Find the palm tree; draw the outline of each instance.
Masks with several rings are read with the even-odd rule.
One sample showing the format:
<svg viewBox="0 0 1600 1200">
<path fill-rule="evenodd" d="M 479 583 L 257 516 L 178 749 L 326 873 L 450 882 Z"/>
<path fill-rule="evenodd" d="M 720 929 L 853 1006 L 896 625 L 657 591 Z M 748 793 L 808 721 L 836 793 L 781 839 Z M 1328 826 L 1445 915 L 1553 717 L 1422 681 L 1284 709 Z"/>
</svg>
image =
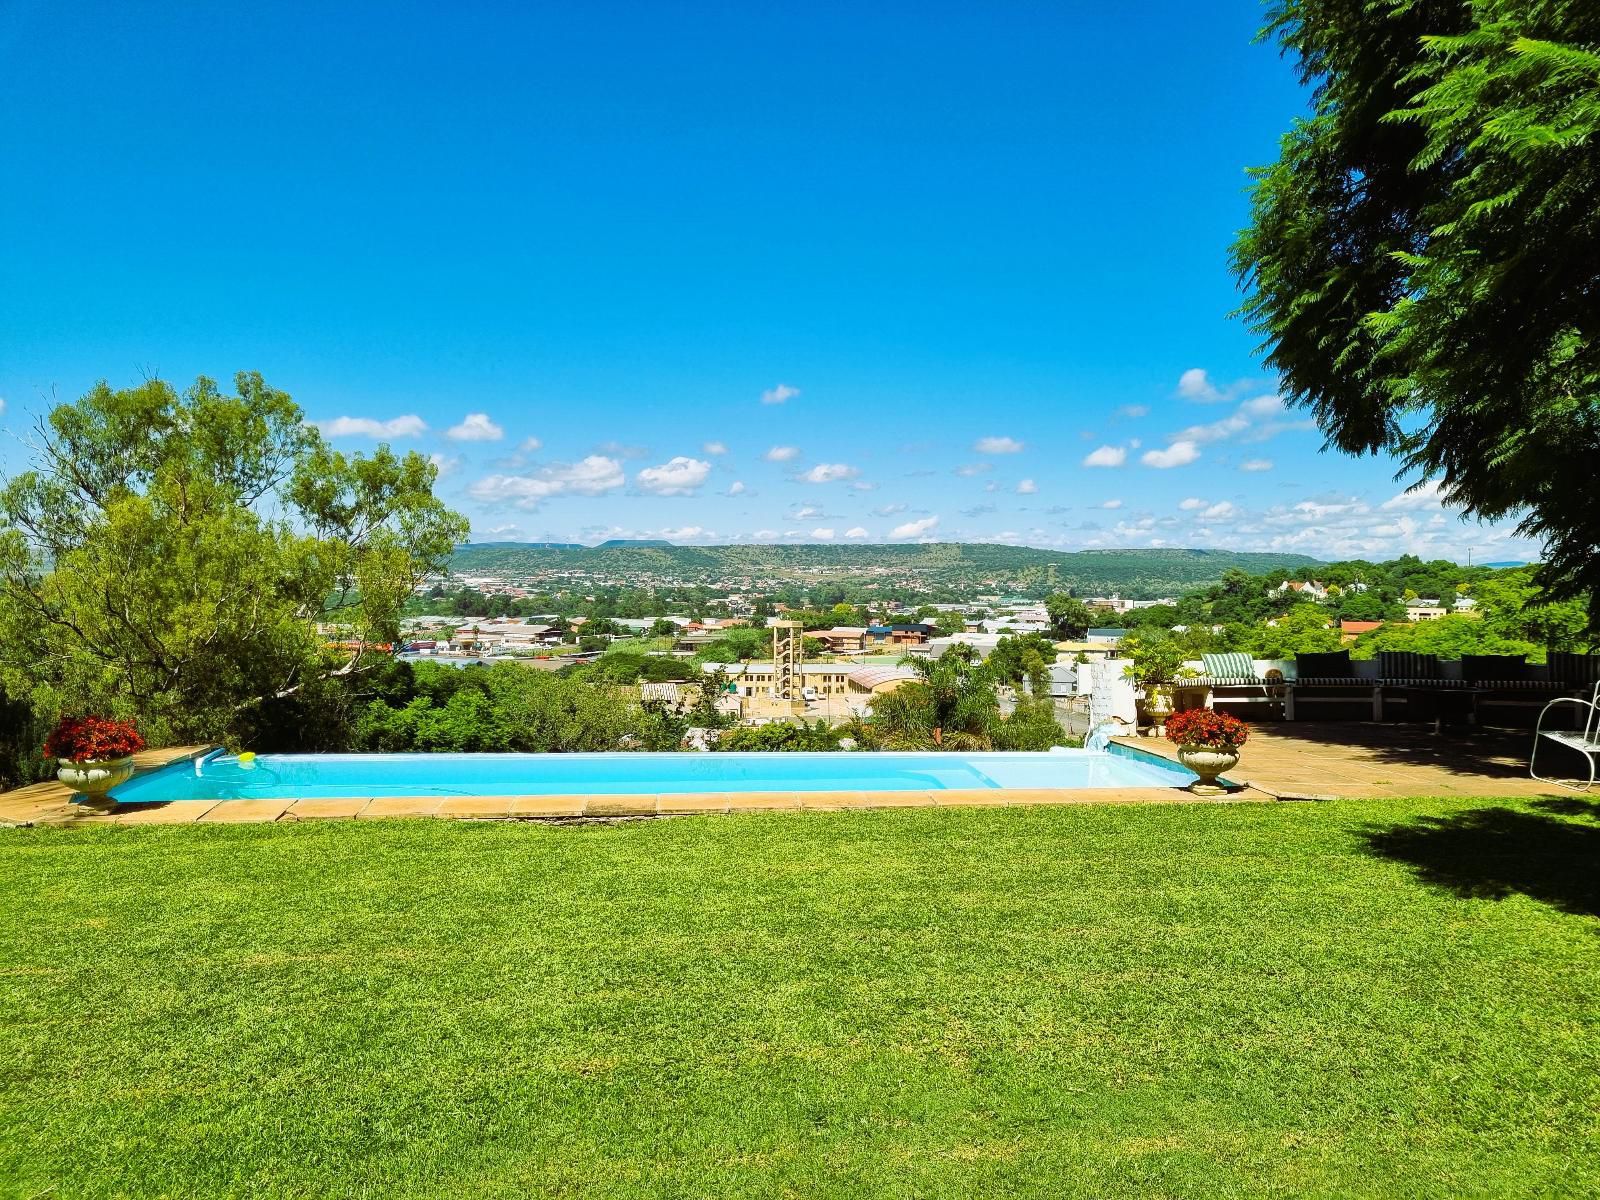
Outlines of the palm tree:
<svg viewBox="0 0 1600 1200">
<path fill-rule="evenodd" d="M 976 655 L 971 647 L 957 644 L 938 657 L 906 657 L 900 661 L 917 673 L 918 681 L 890 695 L 911 692 L 903 701 L 925 710 L 921 715 L 930 728 L 933 744 L 938 748 L 966 749 L 989 743 L 991 723 L 999 716 L 994 682 L 987 670 L 975 661 Z"/>
</svg>

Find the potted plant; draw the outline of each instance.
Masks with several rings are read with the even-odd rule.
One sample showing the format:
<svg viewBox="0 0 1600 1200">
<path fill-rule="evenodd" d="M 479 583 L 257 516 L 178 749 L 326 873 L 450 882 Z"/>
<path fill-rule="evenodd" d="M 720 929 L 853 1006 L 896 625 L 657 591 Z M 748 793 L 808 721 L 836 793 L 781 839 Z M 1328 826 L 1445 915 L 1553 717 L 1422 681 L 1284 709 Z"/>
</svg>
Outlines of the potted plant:
<svg viewBox="0 0 1600 1200">
<path fill-rule="evenodd" d="M 1174 714 L 1166 722 L 1165 737 L 1177 745 L 1179 762 L 1200 777 L 1189 789 L 1197 795 L 1220 795 L 1227 791 L 1216 783 L 1218 777 L 1235 767 L 1240 759 L 1239 751 L 1250 735 L 1248 726 L 1238 718 L 1209 709 L 1200 708 Z"/>
<path fill-rule="evenodd" d="M 63 716 L 44 743 L 44 756 L 58 759 L 57 779 L 84 797 L 84 802 L 92 807 L 108 809 L 115 804 L 106 793 L 130 778 L 134 771 L 133 755 L 146 747 L 133 722 L 91 715 L 80 717 Z"/>
<path fill-rule="evenodd" d="M 1122 640 L 1120 651 L 1129 660 L 1123 675 L 1141 688 L 1141 723 L 1159 726 L 1164 724 L 1174 707 L 1172 684 L 1183 662 L 1183 652 L 1172 639 L 1164 636 L 1132 634 Z"/>
</svg>

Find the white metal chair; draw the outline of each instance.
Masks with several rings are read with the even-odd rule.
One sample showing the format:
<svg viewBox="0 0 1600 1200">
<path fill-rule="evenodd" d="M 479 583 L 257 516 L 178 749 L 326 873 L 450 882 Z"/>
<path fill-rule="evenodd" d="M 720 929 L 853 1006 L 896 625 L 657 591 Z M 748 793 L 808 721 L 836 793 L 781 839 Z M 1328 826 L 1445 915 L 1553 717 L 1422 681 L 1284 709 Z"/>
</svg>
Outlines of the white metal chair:
<svg viewBox="0 0 1600 1200">
<path fill-rule="evenodd" d="M 1529 775 L 1537 781 L 1551 783 L 1577 791 L 1586 791 L 1594 786 L 1597 776 L 1597 763 L 1600 759 L 1600 682 L 1596 682 L 1589 698 L 1561 697 L 1548 702 L 1541 711 L 1536 728 L 1533 749 L 1530 754 Z M 1589 776 L 1587 783 L 1581 785 L 1564 780 L 1538 776 L 1535 769 L 1537 751 L 1545 738 L 1585 755 Z M 1576 705 L 1584 717 L 1582 729 L 1571 731 L 1544 728 L 1546 716 L 1559 705 Z"/>
</svg>

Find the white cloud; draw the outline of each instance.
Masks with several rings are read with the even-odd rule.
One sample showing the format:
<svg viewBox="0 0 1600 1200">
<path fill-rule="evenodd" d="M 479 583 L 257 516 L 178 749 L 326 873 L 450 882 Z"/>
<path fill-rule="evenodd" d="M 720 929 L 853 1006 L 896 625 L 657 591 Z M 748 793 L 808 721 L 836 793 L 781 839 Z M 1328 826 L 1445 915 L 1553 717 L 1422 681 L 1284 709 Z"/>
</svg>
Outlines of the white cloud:
<svg viewBox="0 0 1600 1200">
<path fill-rule="evenodd" d="M 679 528 L 665 528 L 657 531 L 660 538 L 673 541 L 691 539 L 706 535 L 708 531 L 701 527 L 692 525 Z"/>
<path fill-rule="evenodd" d="M 1207 520 L 1227 520 L 1238 516 L 1239 512 L 1231 502 L 1224 501 L 1208 506 L 1200 515 L 1200 519 Z"/>
<path fill-rule="evenodd" d="M 927 534 L 936 529 L 939 523 L 938 515 L 908 522 L 895 527 L 891 532 L 891 537 L 898 539 L 913 538 Z"/>
<path fill-rule="evenodd" d="M 765 405 L 781 405 L 794 398 L 798 397 L 801 393 L 799 388 L 781 383 L 774 387 L 763 391 L 760 402 Z"/>
<path fill-rule="evenodd" d="M 1203 403 L 1215 403 L 1227 398 L 1226 394 L 1211 382 L 1206 370 L 1197 367 L 1186 370 L 1180 376 L 1177 389 L 1178 395 L 1183 398 Z"/>
<path fill-rule="evenodd" d="M 1103 445 L 1092 452 L 1083 460 L 1083 465 L 1087 467 L 1120 467 L 1125 463 L 1127 456 L 1126 448 L 1107 445 Z"/>
<path fill-rule="evenodd" d="M 488 503 L 512 502 L 519 508 L 532 509 L 543 499 L 566 494 L 593 496 L 622 487 L 626 480 L 620 461 L 602 456 L 592 455 L 575 464 L 551 464 L 526 475 L 492 475 L 474 482 L 468 490 L 473 499 Z"/>
<path fill-rule="evenodd" d="M 817 528 L 812 530 L 810 536 L 815 539 L 824 540 L 832 540 L 836 534 L 833 528 Z"/>
<path fill-rule="evenodd" d="M 786 462 L 797 458 L 800 452 L 799 447 L 789 446 L 773 446 L 765 453 L 764 458 L 771 462 Z"/>
<path fill-rule="evenodd" d="M 447 456 L 437 452 L 430 454 L 428 460 L 435 468 L 439 478 L 444 478 L 451 474 L 460 466 L 461 460 L 459 456 Z"/>
<path fill-rule="evenodd" d="M 993 470 L 993 464 L 986 462 L 961 465 L 955 469 L 954 474 L 963 477 L 973 477 Z"/>
<path fill-rule="evenodd" d="M 1037 492 L 1037 486 L 1034 480 L 1030 478 L 1025 478 L 1018 483 L 1015 491 L 1019 494 L 1029 495 Z"/>
<path fill-rule="evenodd" d="M 860 473 L 857 468 L 844 464 L 836 463 L 832 464 L 818 464 L 800 476 L 801 481 L 814 484 L 822 484 L 855 478 Z"/>
<path fill-rule="evenodd" d="M 519 450 L 524 453 L 532 453 L 541 449 L 543 444 L 541 440 L 535 436 L 529 436 L 522 441 L 519 445 Z"/>
<path fill-rule="evenodd" d="M 1100 507 L 1107 510 L 1117 510 L 1122 508 L 1124 503 L 1122 499 L 1107 499 Z"/>
<path fill-rule="evenodd" d="M 447 437 L 453 440 L 471 442 L 497 441 L 503 438 L 504 430 L 490 419 L 486 413 L 469 413 L 461 422 L 447 430 Z"/>
<path fill-rule="evenodd" d="M 1412 511 L 1438 507 L 1442 503 L 1441 494 L 1441 484 L 1437 481 L 1429 480 L 1392 497 L 1380 506 L 1383 511 Z"/>
<path fill-rule="evenodd" d="M 705 481 L 711 470 L 711 463 L 684 456 L 676 456 L 664 464 L 643 469 L 636 475 L 636 484 L 642 490 L 659 496 L 682 496 L 693 495 Z"/>
<path fill-rule="evenodd" d="M 824 509 L 814 505 L 801 505 L 789 514 L 789 520 L 801 522 L 825 516 Z"/>
<path fill-rule="evenodd" d="M 736 480 L 730 485 L 725 494 L 730 497 L 739 496 L 746 492 L 746 485 L 741 481 Z"/>
<path fill-rule="evenodd" d="M 1247 472 L 1261 472 L 1270 471 L 1273 467 L 1273 463 L 1270 459 L 1256 458 L 1241 463 L 1240 470 Z"/>
<path fill-rule="evenodd" d="M 427 430 L 427 425 L 419 416 L 409 414 L 384 421 L 368 418 L 342 416 L 331 420 L 314 423 L 324 435 L 330 438 L 357 437 L 367 437 L 376 439 L 410 437 L 418 436 Z"/>
<path fill-rule="evenodd" d="M 1149 406 L 1141 404 L 1131 404 L 1120 407 L 1117 411 L 1118 415 L 1132 419 L 1141 418 L 1149 414 Z"/>
<path fill-rule="evenodd" d="M 872 510 L 874 516 L 886 517 L 898 514 L 906 511 L 907 505 L 903 503 L 890 503 L 878 507 Z"/>
<path fill-rule="evenodd" d="M 725 455 L 728 451 L 726 444 L 720 441 L 707 441 L 702 446 L 702 452 L 712 456 L 718 456 Z"/>
<path fill-rule="evenodd" d="M 869 536 L 868 532 L 864 527 L 856 526 L 847 530 L 844 536 L 849 539 L 864 539 Z"/>
<path fill-rule="evenodd" d="M 978 453 L 991 455 L 1012 454 L 1020 452 L 1024 449 L 1024 443 L 1008 436 L 987 436 L 978 439 L 973 446 L 973 450 Z"/>
<path fill-rule="evenodd" d="M 1177 440 L 1164 450 L 1154 450 L 1146 452 L 1140 459 L 1147 466 L 1159 469 L 1168 469 L 1194 463 L 1201 455 L 1195 442 L 1190 440 Z"/>
<path fill-rule="evenodd" d="M 865 492 L 877 490 L 879 485 L 875 483 L 861 480 L 855 480 L 850 485 L 852 490 Z"/>
<path fill-rule="evenodd" d="M 762 540 L 769 540 L 779 536 L 778 531 L 769 529 L 761 529 L 754 531 L 751 535 L 753 539 Z"/>
<path fill-rule="evenodd" d="M 1179 509 L 1185 511 L 1196 511 L 1205 508 L 1207 504 L 1205 500 L 1195 497 L 1188 497 L 1181 501 L 1178 506 Z"/>
</svg>

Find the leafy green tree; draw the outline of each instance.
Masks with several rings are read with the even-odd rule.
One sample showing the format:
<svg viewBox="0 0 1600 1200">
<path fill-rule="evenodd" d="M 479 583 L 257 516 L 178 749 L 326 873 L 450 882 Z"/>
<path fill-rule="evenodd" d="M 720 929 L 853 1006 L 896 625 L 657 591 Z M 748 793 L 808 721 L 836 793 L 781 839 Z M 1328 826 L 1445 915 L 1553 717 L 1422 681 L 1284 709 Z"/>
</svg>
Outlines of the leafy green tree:
<svg viewBox="0 0 1600 1200">
<path fill-rule="evenodd" d="M 161 380 L 117 391 L 102 382 L 77 402 L 54 407 L 37 429 L 36 465 L 0 487 L 0 681 L 44 710 L 98 710 L 137 717 L 151 740 L 245 741 L 261 709 L 324 678 L 359 673 L 386 659 L 373 645 L 398 640 L 400 614 L 419 581 L 444 568 L 467 523 L 433 497 L 435 468 L 416 453 L 348 457 L 329 448 L 285 393 L 268 387 L 257 373 L 240 373 L 231 396 L 203 377 L 182 394 Z M 355 650 L 329 650 L 317 623 L 336 622 L 356 643 Z"/>
<path fill-rule="evenodd" d="M 1276 0 L 1267 25 L 1313 89 L 1313 113 L 1283 137 L 1279 161 L 1256 174 L 1252 222 L 1234 245 L 1234 262 L 1248 293 L 1244 308 L 1291 400 L 1310 409 L 1332 444 L 1352 454 L 1391 452 L 1467 512 L 1489 518 L 1519 515 L 1522 531 L 1547 545 L 1546 583 L 1562 595 L 1600 596 L 1600 504 L 1592 503 L 1594 463 L 1600 460 L 1600 304 L 1600 152 L 1600 6 L 1592 0 L 1476 0 L 1441 4 L 1414 0 Z"/>
<path fill-rule="evenodd" d="M 955 646 L 939 657 L 909 656 L 900 661 L 918 674 L 918 680 L 873 698 L 871 705 L 875 723 L 879 723 L 890 741 L 918 742 L 923 738 L 937 749 L 982 749 L 989 744 L 990 725 L 998 718 L 998 704 L 993 677 L 976 659 L 968 647 Z"/>
<path fill-rule="evenodd" d="M 1466 654 L 1523 654 L 1542 658 L 1542 648 L 1528 641 L 1505 637 L 1477 617 L 1453 615 L 1414 623 L 1399 622 L 1386 625 L 1361 637 L 1354 646 L 1353 657 L 1362 658 L 1375 656 L 1379 651 L 1405 651 L 1435 655 L 1443 659 L 1457 659 Z"/>
<path fill-rule="evenodd" d="M 1294 605 L 1272 625 L 1262 624 L 1252 630 L 1247 640 L 1247 649 L 1258 657 L 1266 659 L 1287 660 L 1300 653 L 1332 652 L 1341 649 L 1342 638 L 1336 628 L 1331 627 L 1332 618 L 1327 610 L 1316 604 Z"/>
<path fill-rule="evenodd" d="M 1047 597 L 1046 610 L 1055 635 L 1060 640 L 1083 640 L 1087 630 L 1093 623 L 1093 615 L 1083 602 L 1070 594 L 1058 593 Z"/>
</svg>

